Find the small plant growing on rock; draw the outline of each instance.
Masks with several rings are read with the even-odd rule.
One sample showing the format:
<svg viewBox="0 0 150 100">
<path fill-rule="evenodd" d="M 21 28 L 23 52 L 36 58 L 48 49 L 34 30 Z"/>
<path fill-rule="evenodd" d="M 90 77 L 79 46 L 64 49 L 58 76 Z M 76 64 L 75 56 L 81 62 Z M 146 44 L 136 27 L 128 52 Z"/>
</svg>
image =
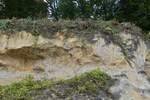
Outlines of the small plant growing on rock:
<svg viewBox="0 0 150 100">
<path fill-rule="evenodd" d="M 10 21 L 8 20 L 0 20 L 0 29 L 6 29 Z"/>
</svg>

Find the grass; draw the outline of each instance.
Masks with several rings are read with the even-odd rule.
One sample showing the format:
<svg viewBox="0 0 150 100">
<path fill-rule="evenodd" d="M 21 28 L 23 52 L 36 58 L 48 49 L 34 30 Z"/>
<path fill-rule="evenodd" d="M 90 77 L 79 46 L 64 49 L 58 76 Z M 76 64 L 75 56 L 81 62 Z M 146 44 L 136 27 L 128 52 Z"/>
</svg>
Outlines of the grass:
<svg viewBox="0 0 150 100">
<path fill-rule="evenodd" d="M 12 85 L 4 86 L 0 86 L 0 99 L 3 100 L 14 100 L 25 99 L 23 98 L 27 99 L 30 99 L 30 96 L 27 96 L 27 94 L 29 91 L 38 89 L 42 88 L 46 88 L 52 84 L 51 81 L 34 81 L 32 77 L 28 77 L 20 82 L 11 84 Z"/>
<path fill-rule="evenodd" d="M 78 91 L 80 93 L 86 93 L 84 92 L 88 93 L 86 92 L 92 93 L 96 93 L 97 91 L 97 89 L 102 88 L 104 88 L 108 80 L 110 80 L 110 77 L 108 76 L 104 73 L 99 70 L 96 70 L 92 71 L 93 72 L 83 74 L 72 79 L 64 81 L 63 84 L 73 86 L 72 90 L 70 91 Z"/>
<path fill-rule="evenodd" d="M 21 82 L 10 84 L 12 85 L 4 86 L 0 86 L 0 100 L 31 100 L 35 97 L 39 95 L 38 92 L 44 89 L 48 89 L 58 97 L 61 98 L 67 97 L 71 95 L 71 94 L 78 93 L 95 94 L 101 89 L 105 90 L 108 83 L 109 79 L 110 81 L 111 79 L 109 76 L 102 72 L 98 69 L 96 69 L 96 70 L 82 74 L 71 79 L 58 81 L 56 82 L 50 80 L 40 81 L 34 81 L 32 77 L 29 77 L 24 80 L 21 81 Z M 32 94 L 32 91 L 36 91 L 37 93 Z M 43 92 L 39 93 L 42 94 Z M 62 94 L 61 92 L 62 90 Z"/>
</svg>

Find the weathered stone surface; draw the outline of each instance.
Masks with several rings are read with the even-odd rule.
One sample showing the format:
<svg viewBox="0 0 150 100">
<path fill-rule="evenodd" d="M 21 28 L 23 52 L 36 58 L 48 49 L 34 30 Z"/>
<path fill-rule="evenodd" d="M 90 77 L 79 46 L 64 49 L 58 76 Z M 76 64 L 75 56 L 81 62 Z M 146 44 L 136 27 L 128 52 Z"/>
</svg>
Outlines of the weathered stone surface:
<svg viewBox="0 0 150 100">
<path fill-rule="evenodd" d="M 110 87 L 110 93 L 114 95 L 114 100 L 116 98 L 120 98 L 120 100 L 150 100 L 150 84 L 148 80 L 149 72 L 149 68 L 148 70 L 149 65 L 146 66 L 144 65 L 150 61 L 149 53 L 149 49 L 141 37 L 133 35 L 127 31 L 123 31 L 119 33 L 119 38 L 116 40 L 110 39 L 112 38 L 107 39 L 108 35 L 102 36 L 104 35 L 99 33 L 91 35 L 90 38 L 80 37 L 73 33 L 67 33 L 72 35 L 66 37 L 65 34 L 66 33 L 58 32 L 54 34 L 53 38 L 46 38 L 41 35 L 37 36 L 34 36 L 30 33 L 24 32 L 20 32 L 10 35 L 0 34 L 0 67 L 3 69 L 0 72 L 0 84 L 3 83 L 8 83 L 13 82 L 7 80 L 14 74 L 13 80 L 23 78 L 25 74 L 18 74 L 17 77 L 14 73 L 17 71 L 28 73 L 30 73 L 34 76 L 36 80 L 47 79 L 64 79 L 70 78 L 74 76 L 97 68 L 100 68 L 114 79 L 119 80 L 111 89 Z M 14 70 L 14 72 L 10 73 L 9 69 Z M 6 76 L 1 78 L 4 72 Z M 91 42 L 88 41 L 95 41 Z"/>
</svg>

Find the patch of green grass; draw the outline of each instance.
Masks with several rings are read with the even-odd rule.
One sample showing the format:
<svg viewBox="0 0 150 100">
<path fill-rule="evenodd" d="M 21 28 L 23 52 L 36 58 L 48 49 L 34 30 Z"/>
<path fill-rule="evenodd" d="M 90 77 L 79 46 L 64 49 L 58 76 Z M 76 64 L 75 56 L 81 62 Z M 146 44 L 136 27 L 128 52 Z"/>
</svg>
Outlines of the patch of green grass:
<svg viewBox="0 0 150 100">
<path fill-rule="evenodd" d="M 50 80 L 40 81 L 34 81 L 32 77 L 29 77 L 24 80 L 23 80 L 20 82 L 16 83 L 6 86 L 0 86 L 0 100 L 30 100 L 35 99 L 33 98 L 39 95 L 37 94 L 32 95 L 32 90 L 33 91 L 37 91 L 38 94 L 41 90 L 45 89 L 49 89 L 49 91 L 50 91 L 56 95 L 61 98 L 63 96 L 67 97 L 71 95 L 71 94 L 78 93 L 86 93 L 95 94 L 97 93 L 99 89 L 105 89 L 106 86 L 108 82 L 111 78 L 109 76 L 102 72 L 98 69 L 96 69 L 96 70 L 82 74 L 71 79 L 58 81 L 56 82 Z M 40 94 L 41 95 L 43 92 L 40 93 Z M 63 93 L 60 92 L 63 91 Z M 29 94 L 30 92 L 31 94 Z"/>
<path fill-rule="evenodd" d="M 110 80 L 111 78 L 109 76 L 102 72 L 98 69 L 95 70 L 91 72 L 88 72 L 81 75 L 73 78 L 69 80 L 64 81 L 63 83 L 67 85 L 72 86 L 72 90 L 69 92 L 74 91 L 81 93 L 88 93 L 86 92 L 91 93 L 96 93 L 98 89 L 102 88 L 106 88 L 105 87 L 109 79 Z"/>
<path fill-rule="evenodd" d="M 20 82 L 11 84 L 12 85 L 4 86 L 0 86 L 0 100 L 16 100 L 25 99 L 29 100 L 32 98 L 26 94 L 29 94 L 27 93 L 33 90 L 44 88 L 46 88 L 50 86 L 51 86 L 52 82 L 50 81 L 34 81 L 32 77 L 30 76 Z"/>
</svg>

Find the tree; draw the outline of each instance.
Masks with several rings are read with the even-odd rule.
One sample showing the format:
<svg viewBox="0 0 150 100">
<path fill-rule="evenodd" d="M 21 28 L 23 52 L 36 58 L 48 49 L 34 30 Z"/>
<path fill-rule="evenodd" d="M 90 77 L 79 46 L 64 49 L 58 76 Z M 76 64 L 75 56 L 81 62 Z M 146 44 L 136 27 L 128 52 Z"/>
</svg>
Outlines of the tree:
<svg viewBox="0 0 150 100">
<path fill-rule="evenodd" d="M 46 16 L 47 8 L 44 2 L 40 0 L 4 0 L 5 5 L 4 14 L 7 18 L 13 18 L 11 17 L 21 18 L 25 18 L 29 16 L 32 17 L 42 17 Z"/>
<path fill-rule="evenodd" d="M 0 18 L 3 18 L 4 16 L 4 11 L 5 5 L 3 0 L 0 0 Z"/>
<path fill-rule="evenodd" d="M 79 13 L 79 10 L 74 0 L 61 0 L 58 4 L 58 8 L 59 16 L 62 18 L 67 19 L 65 18 L 74 19 L 78 16 Z"/>
<path fill-rule="evenodd" d="M 113 18 L 114 17 L 114 13 L 115 13 L 118 7 L 117 8 L 116 1 L 118 0 L 89 0 L 91 6 L 90 6 L 92 10 L 91 9 L 92 15 L 96 18 L 101 18 L 105 20 L 108 20 Z"/>
<path fill-rule="evenodd" d="M 80 16 L 84 18 L 90 18 L 92 11 L 91 7 L 90 2 L 89 0 L 76 0 L 76 2 L 77 2 L 80 13 Z"/>
<path fill-rule="evenodd" d="M 116 16 L 117 19 L 121 21 L 129 21 L 134 23 L 139 26 L 145 30 L 150 30 L 150 0 L 121 0 L 120 3 L 120 8 Z"/>
<path fill-rule="evenodd" d="M 118 8 L 118 7 L 116 3 L 116 1 L 119 1 L 117 0 L 75 0 L 77 3 L 80 10 L 80 13 L 82 14 L 79 14 L 85 18 L 92 18 L 90 17 L 97 18 L 101 18 L 105 20 L 108 20 L 113 18 L 115 13 Z"/>
<path fill-rule="evenodd" d="M 53 19 L 54 16 L 54 19 L 58 20 L 59 19 L 58 12 L 58 4 L 59 0 L 43 0 L 47 3 L 48 11 L 48 18 Z"/>
</svg>

